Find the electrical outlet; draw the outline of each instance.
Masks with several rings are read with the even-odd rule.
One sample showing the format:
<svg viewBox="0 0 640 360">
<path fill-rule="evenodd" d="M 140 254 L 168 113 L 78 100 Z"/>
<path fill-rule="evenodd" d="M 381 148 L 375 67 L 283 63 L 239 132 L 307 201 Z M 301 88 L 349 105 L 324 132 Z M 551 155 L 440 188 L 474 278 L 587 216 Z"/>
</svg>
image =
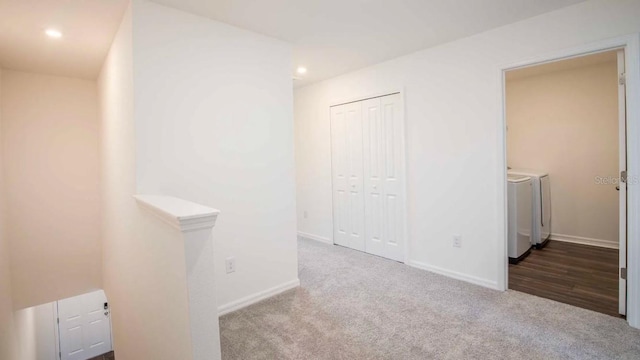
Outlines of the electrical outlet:
<svg viewBox="0 0 640 360">
<path fill-rule="evenodd" d="M 305 219 L 309 218 L 308 217 L 308 212 L 305 210 L 303 213 L 304 220 Z"/>
<path fill-rule="evenodd" d="M 230 257 L 228 258 L 227 258 L 225 263 L 226 265 L 226 272 L 227 274 L 235 272 L 236 268 L 235 257 Z"/>
<path fill-rule="evenodd" d="M 453 235 L 453 247 L 458 247 L 459 249 L 462 245 L 462 236 L 460 235 Z"/>
</svg>

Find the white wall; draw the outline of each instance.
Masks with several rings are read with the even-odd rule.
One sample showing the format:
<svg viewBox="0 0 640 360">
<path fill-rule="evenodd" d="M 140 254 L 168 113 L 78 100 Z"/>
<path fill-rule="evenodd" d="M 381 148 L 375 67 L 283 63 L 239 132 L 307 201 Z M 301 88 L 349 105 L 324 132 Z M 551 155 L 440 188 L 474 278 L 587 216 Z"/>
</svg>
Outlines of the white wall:
<svg viewBox="0 0 640 360">
<path fill-rule="evenodd" d="M 222 212 L 214 229 L 217 265 L 217 290 L 224 305 L 282 284 L 297 284 L 293 150 L 292 93 L 290 74 L 290 48 L 281 42 L 144 1 L 135 1 L 126 14 L 103 67 L 98 83 L 102 117 L 101 132 L 103 215 L 103 260 L 104 288 L 112 306 L 114 349 L 119 359 L 191 359 L 184 245 L 178 231 L 138 208 L 132 196 L 136 193 L 171 195 L 219 208 Z M 224 277 L 224 258 L 235 255 L 238 272 Z"/>
<path fill-rule="evenodd" d="M 132 15 L 130 7 L 125 15 L 101 72 L 98 83 L 101 111 L 101 142 L 103 213 L 103 258 L 104 290 L 110 301 L 114 350 L 118 359 L 191 359 L 191 354 L 184 248 L 180 233 L 146 212 L 140 211 L 133 197 L 136 188 L 135 165 L 135 145 L 136 139 L 133 108 L 133 82 Z"/>
<path fill-rule="evenodd" d="M 616 56 L 614 52 L 607 62 L 524 77 L 507 78 L 506 86 L 507 134 L 507 161 L 512 168 L 528 168 L 549 171 L 551 182 L 551 227 L 553 239 L 569 239 L 591 242 L 607 246 L 618 247 L 618 193 L 614 183 L 602 184 L 596 179 L 618 178 L 618 83 Z"/>
<path fill-rule="evenodd" d="M 54 360 L 58 359 L 58 352 L 55 322 L 56 316 L 54 310 L 55 302 L 52 302 L 19 310 L 15 312 L 14 318 L 17 336 L 18 355 L 14 358 L 22 360 Z"/>
<path fill-rule="evenodd" d="M 238 301 L 276 287 L 296 286 L 297 282 L 297 268 L 292 104 L 291 47 L 280 41 L 142 0 L 134 2 L 134 66 L 137 173 L 138 193 L 171 195 L 219 209 L 221 213 L 214 229 L 216 260 L 216 285 L 222 310 L 227 309 Z M 237 269 L 234 274 L 225 274 L 225 258 L 235 256 Z"/>
<path fill-rule="evenodd" d="M 296 153 L 298 230 L 328 239 L 332 237 L 329 112 L 329 105 L 334 101 L 401 89 L 404 90 L 407 143 L 408 193 L 408 232 L 412 264 L 491 287 L 497 287 L 499 271 L 504 265 L 498 256 L 505 243 L 503 223 L 504 213 L 501 209 L 503 152 L 500 138 L 502 123 L 500 70 L 503 66 L 539 57 L 550 52 L 577 46 L 607 38 L 640 32 L 640 1 L 602 1 L 586 2 L 386 62 L 313 85 L 295 90 Z M 462 234 L 462 248 L 453 248 L 452 234 Z M 306 220 L 301 214 L 306 210 L 309 214 Z"/>
<path fill-rule="evenodd" d="M 0 359 L 14 359 L 15 333 L 13 318 L 13 309 L 11 285 L 9 247 L 6 234 L 6 229 L 5 216 L 6 212 L 5 203 L 5 192 L 0 190 Z M 0 188 L 4 190 L 3 163 L 4 153 L 0 146 Z M 0 85 L 0 124 L 2 113 L 1 109 L 2 103 L 2 89 Z M 0 84 L 2 80 L 2 69 L 0 69 Z M 0 128 L 0 139 L 1 137 L 1 126 Z"/>
<path fill-rule="evenodd" d="M 2 80 L 2 140 L 7 211 L 7 235 L 10 243 L 13 296 L 13 307 L 18 309 L 48 302 L 100 288 L 102 284 L 101 263 L 99 200 L 98 111 L 96 83 L 92 81 L 3 70 Z"/>
</svg>

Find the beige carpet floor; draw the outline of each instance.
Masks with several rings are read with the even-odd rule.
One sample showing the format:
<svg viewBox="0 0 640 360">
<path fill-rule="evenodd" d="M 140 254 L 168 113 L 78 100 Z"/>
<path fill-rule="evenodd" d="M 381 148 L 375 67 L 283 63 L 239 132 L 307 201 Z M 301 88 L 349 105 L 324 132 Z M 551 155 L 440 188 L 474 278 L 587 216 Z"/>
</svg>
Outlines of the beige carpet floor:
<svg viewBox="0 0 640 360">
<path fill-rule="evenodd" d="M 420 270 L 392 261 L 344 248 L 301 239 L 299 243 L 299 269 L 300 287 L 222 317 L 220 321 L 223 359 L 533 359 L 640 359 L 640 331 L 629 327 L 623 319 L 606 315 L 514 291 L 499 292 Z"/>
</svg>

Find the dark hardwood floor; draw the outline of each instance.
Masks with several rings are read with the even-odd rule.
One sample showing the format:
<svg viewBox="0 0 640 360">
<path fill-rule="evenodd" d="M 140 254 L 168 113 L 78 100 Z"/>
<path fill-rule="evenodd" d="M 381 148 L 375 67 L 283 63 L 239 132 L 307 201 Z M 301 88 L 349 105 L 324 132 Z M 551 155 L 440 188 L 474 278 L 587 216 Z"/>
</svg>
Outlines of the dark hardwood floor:
<svg viewBox="0 0 640 360">
<path fill-rule="evenodd" d="M 115 356 L 113 351 L 110 352 L 90 359 L 88 360 L 115 360 Z"/>
<path fill-rule="evenodd" d="M 515 290 L 573 305 L 614 316 L 619 316 L 618 311 L 618 250 L 554 241 L 549 241 L 548 245 L 540 250 L 532 249 L 531 254 L 516 265 L 509 265 L 509 288 Z"/>
</svg>

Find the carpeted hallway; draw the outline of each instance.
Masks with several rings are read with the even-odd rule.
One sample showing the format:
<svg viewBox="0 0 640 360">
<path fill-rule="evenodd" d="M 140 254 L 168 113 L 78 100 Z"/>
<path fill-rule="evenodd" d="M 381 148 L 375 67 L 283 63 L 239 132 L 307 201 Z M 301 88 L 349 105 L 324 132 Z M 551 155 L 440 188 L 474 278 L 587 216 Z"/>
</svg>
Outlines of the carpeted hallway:
<svg viewBox="0 0 640 360">
<path fill-rule="evenodd" d="M 517 359 L 640 359 L 640 331 L 631 328 L 621 319 L 514 291 L 500 292 L 465 283 L 353 250 L 306 240 L 299 240 L 299 275 L 301 284 L 299 288 L 222 317 L 220 321 L 223 359 Z"/>
</svg>

